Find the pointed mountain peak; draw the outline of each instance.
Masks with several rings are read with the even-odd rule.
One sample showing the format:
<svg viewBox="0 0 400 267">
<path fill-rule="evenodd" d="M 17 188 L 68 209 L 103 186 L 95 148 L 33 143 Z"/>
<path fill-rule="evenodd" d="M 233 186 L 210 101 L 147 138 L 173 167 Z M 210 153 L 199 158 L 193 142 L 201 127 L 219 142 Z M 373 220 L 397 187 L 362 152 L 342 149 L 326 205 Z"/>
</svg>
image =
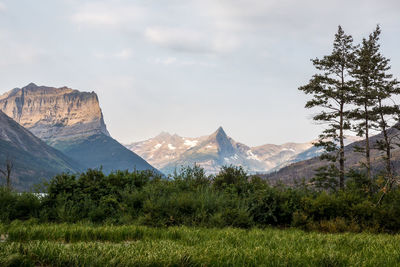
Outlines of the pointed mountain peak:
<svg viewBox="0 0 400 267">
<path fill-rule="evenodd" d="M 169 132 L 163 131 L 161 133 L 156 136 L 156 138 L 166 138 L 171 137 L 171 134 Z"/>
<path fill-rule="evenodd" d="M 30 83 L 26 86 L 23 88 L 34 88 L 39 87 L 34 83 L 32 82 Z"/>
<path fill-rule="evenodd" d="M 218 148 L 218 153 L 221 155 L 229 155 L 235 152 L 230 139 L 225 132 L 222 127 L 219 127 L 213 134 L 209 136 L 208 140 L 206 140 L 206 144 L 207 143 L 211 142 L 216 144 Z"/>
<path fill-rule="evenodd" d="M 219 136 L 224 138 L 228 138 L 228 137 L 223 128 L 221 126 L 210 136 L 217 136 L 215 137 Z"/>
<path fill-rule="evenodd" d="M 216 132 L 219 133 L 225 133 L 225 132 L 222 126 L 220 126 L 217 130 Z"/>
</svg>

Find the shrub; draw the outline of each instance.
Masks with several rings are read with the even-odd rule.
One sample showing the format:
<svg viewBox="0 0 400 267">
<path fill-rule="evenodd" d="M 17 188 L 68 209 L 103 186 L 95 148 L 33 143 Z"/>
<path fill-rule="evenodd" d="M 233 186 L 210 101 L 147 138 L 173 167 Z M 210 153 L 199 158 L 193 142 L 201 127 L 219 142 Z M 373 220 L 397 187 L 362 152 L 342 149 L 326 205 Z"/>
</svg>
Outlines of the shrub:
<svg viewBox="0 0 400 267">
<path fill-rule="evenodd" d="M 364 175 L 354 172 L 348 174 L 346 189 L 335 192 L 334 190 L 319 191 L 303 185 L 290 187 L 280 184 L 272 186 L 257 176 L 250 176 L 240 167 L 223 167 L 218 175 L 210 177 L 206 176 L 204 170 L 198 166 L 182 168 L 174 177 L 164 178 L 149 171 L 139 172 L 117 171 L 105 176 L 100 170 L 90 170 L 79 175 L 64 174 L 58 175 L 48 183 L 46 197 L 39 197 L 31 193 L 20 194 L 0 187 L 0 222 L 9 223 L 14 220 L 56 222 L 78 222 L 82 221 L 98 224 L 119 224 L 134 223 L 155 226 L 171 226 L 178 225 L 216 227 L 230 226 L 244 228 L 259 226 L 297 227 L 308 230 L 316 230 L 330 232 L 355 231 L 376 231 L 395 232 L 400 231 L 400 187 L 394 186 L 389 193 L 379 189 L 380 179 L 366 181 Z"/>
</svg>

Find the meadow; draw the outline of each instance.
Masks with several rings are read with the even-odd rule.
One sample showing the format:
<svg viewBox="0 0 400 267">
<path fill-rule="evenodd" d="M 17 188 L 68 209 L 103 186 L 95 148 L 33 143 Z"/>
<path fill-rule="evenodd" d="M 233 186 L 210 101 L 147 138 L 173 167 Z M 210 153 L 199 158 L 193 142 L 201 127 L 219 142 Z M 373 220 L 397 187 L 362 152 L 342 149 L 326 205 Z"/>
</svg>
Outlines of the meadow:
<svg viewBox="0 0 400 267">
<path fill-rule="evenodd" d="M 400 259 L 400 235 L 354 233 L 330 234 L 304 231 L 296 229 L 256 228 L 249 229 L 225 228 L 221 229 L 188 227 L 155 228 L 144 226 L 99 226 L 80 224 L 45 224 L 14 223 L 0 226 L 3 237 L 8 234 L 7 239 L 0 243 L 0 266 L 7 266 L 348 266 L 398 266 Z"/>
<path fill-rule="evenodd" d="M 90 170 L 79 175 L 63 174 L 56 176 L 40 191 L 45 194 L 21 193 L 0 187 L 0 266 L 356 266 L 399 266 L 400 259 L 400 187 L 395 187 L 382 198 L 379 176 L 372 183 L 358 175 L 349 176 L 345 190 L 325 190 L 309 184 L 301 184 L 291 187 L 278 184 L 272 185 L 256 176 L 247 175 L 241 168 L 225 167 L 216 176 L 208 177 L 201 168 L 196 167 L 184 169 L 173 177 L 163 178 L 148 172 L 117 172 L 106 175 L 98 170 Z"/>
</svg>

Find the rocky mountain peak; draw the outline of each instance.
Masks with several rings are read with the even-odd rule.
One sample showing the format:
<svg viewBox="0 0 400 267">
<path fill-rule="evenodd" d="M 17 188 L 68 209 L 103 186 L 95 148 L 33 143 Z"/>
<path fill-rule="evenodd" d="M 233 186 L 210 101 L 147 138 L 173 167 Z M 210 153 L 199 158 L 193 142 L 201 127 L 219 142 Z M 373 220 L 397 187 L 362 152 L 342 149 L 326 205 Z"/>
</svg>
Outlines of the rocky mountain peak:
<svg viewBox="0 0 400 267">
<path fill-rule="evenodd" d="M 170 133 L 163 131 L 162 132 L 158 134 L 155 138 L 159 139 L 163 139 L 170 138 L 172 135 Z"/>
<path fill-rule="evenodd" d="M 220 126 L 212 135 L 213 137 L 213 135 L 217 136 L 221 136 L 225 138 L 226 136 L 227 138 L 227 135 L 222 126 Z"/>
<path fill-rule="evenodd" d="M 22 88 L 16 88 L 0 96 L 0 109 L 6 114 L 40 138 L 48 142 L 54 142 L 60 140 L 89 136 L 98 133 L 109 135 L 104 122 L 103 116 L 96 93 L 92 92 L 82 92 L 66 87 L 57 88 L 38 85 L 31 83 Z"/>
<path fill-rule="evenodd" d="M 314 157 L 319 155 L 319 151 L 315 151 L 311 142 L 303 143 L 288 143 L 280 145 L 268 144 L 255 147 L 250 147 L 234 140 L 228 136 L 223 128 L 219 127 L 216 131 L 209 135 L 198 137 L 181 137 L 177 135 L 172 135 L 165 132 L 153 138 L 143 141 L 133 143 L 126 145 L 129 149 L 137 153 L 166 174 L 170 174 L 182 166 L 190 166 L 194 164 L 198 164 L 204 168 L 207 173 L 217 173 L 222 166 L 227 165 L 240 165 L 250 172 L 255 173 L 274 171 L 286 166 L 286 164 L 299 160 Z"/>
<path fill-rule="evenodd" d="M 26 86 L 23 88 L 28 89 L 33 89 L 39 87 L 34 83 L 32 82 L 30 83 Z"/>
<path fill-rule="evenodd" d="M 227 135 L 222 127 L 219 127 L 213 134 L 209 136 L 208 140 L 204 141 L 207 142 L 212 143 L 216 145 L 220 156 L 226 156 L 231 155 L 235 153 L 232 141 Z"/>
</svg>

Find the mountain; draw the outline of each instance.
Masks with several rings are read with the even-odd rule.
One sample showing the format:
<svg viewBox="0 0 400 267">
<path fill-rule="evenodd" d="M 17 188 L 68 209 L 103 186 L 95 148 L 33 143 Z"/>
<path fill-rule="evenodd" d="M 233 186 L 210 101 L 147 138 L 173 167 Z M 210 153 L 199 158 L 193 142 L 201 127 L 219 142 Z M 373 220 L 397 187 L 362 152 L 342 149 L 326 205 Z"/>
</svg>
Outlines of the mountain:
<svg viewBox="0 0 400 267">
<path fill-rule="evenodd" d="M 320 167 L 328 164 L 328 162 L 320 160 L 318 156 L 313 158 L 309 158 L 305 160 L 300 160 L 284 167 L 279 170 L 270 173 L 264 176 L 265 178 L 276 181 L 279 180 L 291 184 L 300 179 L 308 179 L 314 176 L 316 169 Z M 347 169 L 351 168 L 358 169 L 362 169 L 362 162 L 364 159 L 364 153 L 355 152 L 355 147 L 365 147 L 365 140 L 359 140 L 362 138 L 356 137 L 347 137 L 345 149 L 345 168 Z M 384 169 L 383 153 L 376 149 L 372 149 L 371 154 L 372 172 L 375 174 Z M 400 147 L 396 145 L 392 151 L 393 166 L 395 170 L 400 171 Z M 384 134 L 378 134 L 373 136 L 369 139 L 372 146 L 377 143 L 378 140 L 382 140 Z M 400 133 L 396 128 L 392 128 L 388 131 L 390 139 L 396 136 L 400 137 Z"/>
<path fill-rule="evenodd" d="M 37 86 L 32 83 L 21 89 L 16 88 L 0 96 L 0 109 L 9 116 L 43 140 L 51 144 L 56 144 L 60 141 L 68 140 L 90 136 L 96 134 L 102 134 L 110 136 L 107 130 L 99 104 L 97 95 L 93 92 L 81 92 L 66 87 L 56 88 L 41 86 Z"/>
<path fill-rule="evenodd" d="M 324 150 L 320 147 L 311 146 L 311 147 L 297 154 L 291 158 L 287 160 L 278 166 L 274 168 L 269 171 L 271 173 L 276 172 L 285 167 L 297 162 L 299 162 L 318 157 L 322 154 Z M 357 136 L 345 136 L 344 144 L 346 146 L 355 142 L 362 140 L 362 138 Z"/>
<path fill-rule="evenodd" d="M 243 166 L 246 170 L 252 173 L 260 172 L 264 173 L 281 166 L 287 162 L 295 159 L 297 155 L 313 147 L 312 142 L 306 143 L 288 143 L 281 145 L 275 145 L 271 144 L 255 147 L 250 147 L 235 141 L 226 134 L 221 126 L 217 131 L 208 136 L 204 136 L 196 138 L 181 137 L 176 134 L 172 135 L 168 133 L 164 132 L 157 136 L 147 140 L 126 145 L 126 147 L 133 151 L 141 156 L 154 166 L 167 174 L 173 173 L 175 169 L 183 165 L 192 165 L 196 163 L 204 167 L 207 173 L 217 173 L 222 166 L 231 164 Z M 310 157 L 317 156 L 317 151 L 316 154 L 309 154 Z"/>
<path fill-rule="evenodd" d="M 19 190 L 25 190 L 42 179 L 48 179 L 59 173 L 66 172 L 74 173 L 80 171 L 82 167 L 76 162 L 69 158 L 59 151 L 51 147 L 2 112 L 0 110 L 0 168 L 4 170 L 7 158 L 13 163 L 13 168 L 11 176 L 13 187 Z"/>
<path fill-rule="evenodd" d="M 36 85 L 32 83 L 25 87 L 14 89 L 0 96 L 0 109 L 5 113 L 45 142 L 81 164 L 86 168 L 97 168 L 101 166 L 105 172 L 121 169 L 138 170 L 156 170 L 143 159 L 123 146 L 110 136 L 107 130 L 96 92 L 82 92 L 65 87 L 57 88 Z"/>
</svg>

